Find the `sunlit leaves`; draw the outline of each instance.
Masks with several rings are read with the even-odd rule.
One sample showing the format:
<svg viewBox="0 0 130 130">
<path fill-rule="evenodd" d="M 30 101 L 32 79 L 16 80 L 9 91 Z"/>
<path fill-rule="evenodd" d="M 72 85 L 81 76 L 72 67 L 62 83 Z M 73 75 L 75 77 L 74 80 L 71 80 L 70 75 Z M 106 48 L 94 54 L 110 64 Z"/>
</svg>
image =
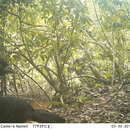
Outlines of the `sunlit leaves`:
<svg viewBox="0 0 130 130">
<path fill-rule="evenodd" d="M 11 58 L 15 58 L 16 63 L 21 61 L 21 63 L 28 61 L 27 64 L 31 64 L 51 85 L 55 82 L 57 82 L 62 86 L 69 84 L 68 78 L 79 76 L 78 80 L 82 80 L 84 84 L 85 82 L 91 80 L 83 77 L 82 79 L 82 75 L 88 75 L 95 76 L 106 79 L 110 79 L 112 77 L 113 71 L 119 70 L 123 71 L 123 66 L 128 54 L 124 53 L 129 42 L 129 32 L 130 24 L 129 5 L 125 4 L 128 3 L 118 0 L 99 0 L 95 0 L 88 1 L 91 3 L 84 2 L 80 0 L 34 0 L 29 4 L 20 0 L 18 1 L 20 2 L 10 3 L 9 7 L 4 9 L 5 13 L 1 13 L 1 17 L 6 18 L 6 23 L 0 19 L 5 25 L 3 34 L 6 34 L 6 39 L 5 44 L 8 45 L 8 50 L 12 51 Z M 118 79 L 117 71 L 116 73 L 116 77 L 114 78 Z M 4 27 L 2 24 L 0 27 Z M 114 64 L 116 67 L 114 68 Z"/>
</svg>

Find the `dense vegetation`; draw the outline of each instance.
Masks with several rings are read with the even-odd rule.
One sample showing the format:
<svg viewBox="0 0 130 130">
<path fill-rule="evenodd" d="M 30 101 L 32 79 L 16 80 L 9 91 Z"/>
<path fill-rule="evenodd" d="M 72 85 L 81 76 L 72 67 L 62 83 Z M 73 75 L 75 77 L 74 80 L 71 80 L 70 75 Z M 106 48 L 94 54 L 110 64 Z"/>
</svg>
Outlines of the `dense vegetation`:
<svg viewBox="0 0 130 130">
<path fill-rule="evenodd" d="M 1 77 L 1 81 L 6 81 L 6 94 L 11 95 L 28 96 L 45 99 L 52 105 L 57 106 L 62 106 L 62 114 L 73 116 L 68 118 L 68 122 L 130 122 L 130 68 L 130 2 L 126 0 L 0 0 L 0 58 L 6 59 L 12 66 L 14 73 L 12 74 L 6 75 L 6 79 Z"/>
</svg>

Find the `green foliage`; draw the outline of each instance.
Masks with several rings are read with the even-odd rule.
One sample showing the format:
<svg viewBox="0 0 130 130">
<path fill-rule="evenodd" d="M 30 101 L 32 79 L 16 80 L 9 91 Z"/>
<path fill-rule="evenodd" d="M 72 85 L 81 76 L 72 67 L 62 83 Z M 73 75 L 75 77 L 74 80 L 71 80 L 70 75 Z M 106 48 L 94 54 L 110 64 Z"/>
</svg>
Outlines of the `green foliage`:
<svg viewBox="0 0 130 130">
<path fill-rule="evenodd" d="M 81 89 L 90 88 L 97 88 L 103 84 L 107 84 L 121 83 L 124 79 L 126 71 L 129 71 L 130 67 L 128 59 L 129 59 L 128 49 L 130 49 L 129 42 L 130 14 L 130 8 L 128 1 L 112 0 L 97 0 L 87 3 L 80 0 L 35 0 L 23 1 L 19 0 L 15 1 L 11 0 L 0 0 L 0 9 L 2 12 L 0 15 L 0 30 L 2 30 L 0 33 L 0 41 L 5 50 L 0 55 L 6 52 L 6 54 L 15 65 L 20 68 L 27 74 L 37 81 L 41 86 L 46 80 L 47 88 L 51 88 L 52 94 L 58 95 L 59 101 L 62 94 L 63 100 L 67 99 L 68 101 L 72 91 L 74 96 L 78 96 L 82 102 L 89 99 L 84 96 L 79 95 L 77 91 L 73 91 L 75 86 Z M 4 50 L 1 47 L 0 46 L 0 50 Z M 6 6 L 3 8 L 4 3 Z"/>
</svg>

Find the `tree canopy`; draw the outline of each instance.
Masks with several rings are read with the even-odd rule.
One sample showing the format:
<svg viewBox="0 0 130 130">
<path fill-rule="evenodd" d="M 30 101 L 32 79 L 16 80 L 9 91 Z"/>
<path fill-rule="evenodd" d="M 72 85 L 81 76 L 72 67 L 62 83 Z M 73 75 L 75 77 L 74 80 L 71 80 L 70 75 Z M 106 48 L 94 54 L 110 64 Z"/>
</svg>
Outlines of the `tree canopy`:
<svg viewBox="0 0 130 130">
<path fill-rule="evenodd" d="M 123 87 L 129 85 L 130 81 L 130 4 L 129 0 L 0 0 L 0 58 L 3 58 L 7 60 L 15 71 L 12 75 L 8 75 L 7 88 L 8 93 L 23 94 L 31 91 L 35 96 L 36 92 L 39 95 L 45 94 L 48 100 L 53 102 L 55 104 L 67 104 L 75 102 L 78 104 L 91 101 L 101 104 L 114 100 L 122 90 L 125 96 L 127 87 Z M 102 92 L 104 95 L 106 91 L 108 99 L 103 98 Z M 128 102 L 129 96 L 123 98 Z"/>
</svg>

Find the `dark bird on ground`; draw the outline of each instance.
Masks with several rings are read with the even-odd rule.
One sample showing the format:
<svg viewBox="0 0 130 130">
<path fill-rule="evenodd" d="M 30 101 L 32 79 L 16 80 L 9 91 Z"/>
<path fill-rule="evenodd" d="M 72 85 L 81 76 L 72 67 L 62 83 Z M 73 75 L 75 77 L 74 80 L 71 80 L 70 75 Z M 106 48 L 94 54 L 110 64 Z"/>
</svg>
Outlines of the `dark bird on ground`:
<svg viewBox="0 0 130 130">
<path fill-rule="evenodd" d="M 4 97 L 0 97 L 0 123 L 24 123 L 28 120 L 33 121 L 35 121 L 39 123 L 65 123 L 65 119 L 64 119 L 61 117 L 60 117 L 54 113 L 50 112 L 46 110 L 40 109 L 33 109 L 33 107 L 28 103 L 24 100 L 14 97 L 10 96 L 2 96 Z"/>
</svg>

